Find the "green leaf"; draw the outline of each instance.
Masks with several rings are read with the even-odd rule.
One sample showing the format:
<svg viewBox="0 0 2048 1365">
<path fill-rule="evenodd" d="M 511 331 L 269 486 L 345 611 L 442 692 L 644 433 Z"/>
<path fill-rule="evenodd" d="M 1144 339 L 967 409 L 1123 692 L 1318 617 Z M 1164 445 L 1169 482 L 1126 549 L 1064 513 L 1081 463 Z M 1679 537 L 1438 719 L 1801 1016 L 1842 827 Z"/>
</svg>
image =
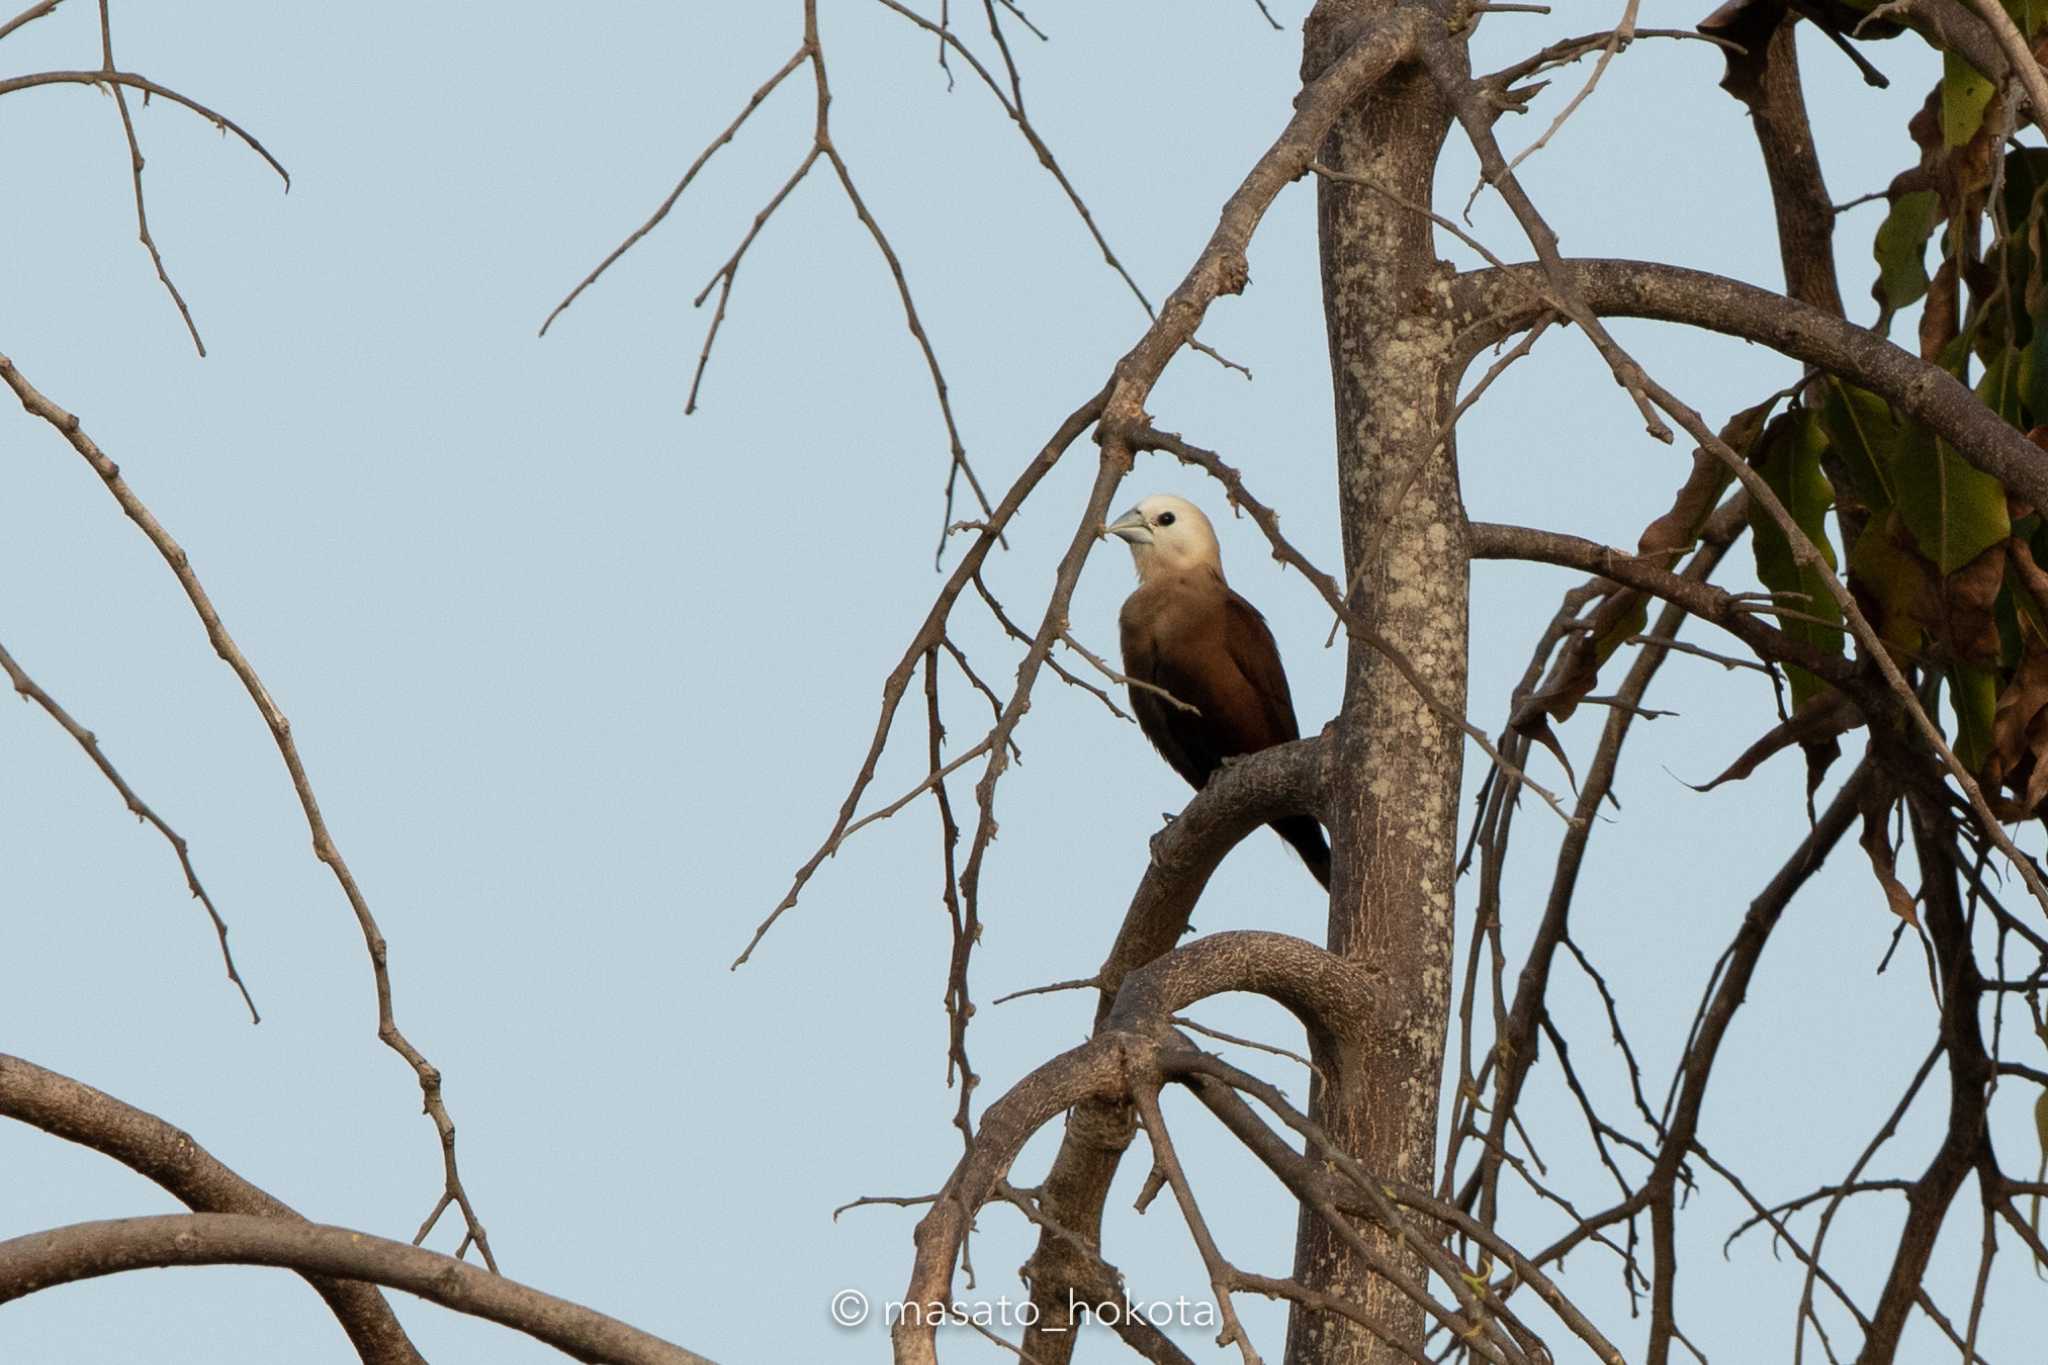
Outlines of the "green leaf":
<svg viewBox="0 0 2048 1365">
<path fill-rule="evenodd" d="M 1984 403 L 1998 413 L 2001 419 L 2016 428 L 2025 429 L 2021 407 L 2021 388 L 2020 383 L 2023 353 L 2007 345 L 1994 352 L 1985 363 L 1985 370 L 1975 390 Z"/>
<path fill-rule="evenodd" d="M 2032 422 L 2038 425 L 2048 420 L 2048 325 L 2035 327 L 2031 341 L 2022 356 L 2019 372 L 2019 390 Z"/>
<path fill-rule="evenodd" d="M 2048 0 L 2003 0 L 2003 6 L 2023 35 L 2032 39 L 2048 17 Z"/>
<path fill-rule="evenodd" d="M 2036 1184 L 2048 1181 L 2048 1090 L 2044 1090 L 2035 1105 L 2035 1121 L 2041 1158 L 2036 1177 Z M 2040 1197 L 2037 1193 L 2033 1198 L 2030 1216 L 2030 1224 L 2037 1237 L 2040 1231 Z M 2039 1257 L 2036 1257 L 2036 1272 L 2039 1277 L 2045 1268 Z"/>
<path fill-rule="evenodd" d="M 1919 551 L 1944 575 L 1957 571 L 2011 532 L 2004 487 L 1995 479 L 1969 465 L 1948 444 L 1919 423 L 1909 424 L 1892 472 L 1898 510 Z"/>
<path fill-rule="evenodd" d="M 1958 662 L 1947 671 L 1951 686 L 1951 704 L 1956 716 L 1954 751 L 1965 768 L 1972 773 L 1978 772 L 1991 751 L 1999 680 L 1996 669 Z"/>
<path fill-rule="evenodd" d="M 1944 72 L 1941 89 L 1944 141 L 1949 148 L 1957 148 L 1967 144 L 1975 137 L 1982 125 L 1985 112 L 1994 89 L 1993 84 L 1965 60 L 1953 52 L 1944 54 Z"/>
<path fill-rule="evenodd" d="M 1932 569 L 1901 546 L 1898 539 L 1905 534 L 1896 510 L 1873 516 L 1849 555 L 1851 579 L 1862 602 L 1876 604 L 1873 623 L 1885 644 L 1907 651 L 1918 650 L 1925 634 L 1919 607 L 1932 594 Z"/>
<path fill-rule="evenodd" d="M 1631 607 L 1617 618 L 1611 626 L 1596 635 L 1593 642 L 1594 659 L 1603 664 L 1627 640 L 1643 633 L 1648 623 L 1648 597 L 1640 595 L 1630 598 Z"/>
<path fill-rule="evenodd" d="M 1815 411 L 1803 409 L 1783 414 L 1768 426 L 1752 462 L 1831 570 L 1837 562 L 1827 534 L 1827 514 L 1834 502 L 1834 490 L 1820 467 L 1820 455 L 1827 447 L 1827 436 Z M 1820 565 L 1801 563 L 1786 532 L 1766 510 L 1752 502 L 1750 517 L 1758 576 L 1770 592 L 1800 595 L 1783 604 L 1818 621 L 1781 617 L 1781 628 L 1789 635 L 1839 657 L 1844 649 L 1842 630 L 1826 623 L 1841 621 L 1839 606 L 1828 590 Z M 1803 668 L 1787 668 L 1795 711 L 1827 686 Z"/>
<path fill-rule="evenodd" d="M 1917 302 L 1927 291 L 1930 281 L 1925 265 L 1925 246 L 1935 227 L 1939 198 L 1933 190 L 1919 190 L 1898 197 L 1874 238 L 1873 253 L 1881 271 L 1876 290 L 1880 302 L 1895 310 Z"/>
<path fill-rule="evenodd" d="M 2040 213 L 2039 198 L 2048 184 L 2048 148 L 2018 148 L 2005 153 L 2002 211 L 1997 224 L 2002 234 L 1985 254 L 1985 265 L 1995 271 L 1997 283 L 1985 301 L 1994 315 L 1980 331 L 1980 339 L 2026 347 L 2039 331 L 2035 321 L 2040 315 L 2039 263 L 2036 258 L 2033 229 Z M 2048 0 L 2038 0 L 2047 10 Z"/>
<path fill-rule="evenodd" d="M 2048 148 L 2022 147 L 2008 150 L 2004 158 L 2005 170 L 2004 200 L 2007 230 L 2016 233 L 2024 225 L 2032 210 L 2035 198 L 2044 185 L 2048 185 Z M 2048 14 L 2048 0 L 2033 0 L 2041 14 Z"/>
<path fill-rule="evenodd" d="M 2043 236 L 2044 216 L 2039 196 L 2030 205 L 2027 215 L 2015 225 L 2015 237 L 2024 232 L 2027 253 L 2026 272 L 2022 279 L 2020 291 L 2021 306 L 2030 318 L 2048 315 L 2048 278 L 2044 278 L 2044 245 Z"/>
<path fill-rule="evenodd" d="M 2022 625 L 2022 618 L 2028 614 L 2027 600 L 2029 596 L 2022 587 L 2014 587 L 2013 580 L 2017 576 L 2008 569 L 2003 591 L 1999 592 L 1994 604 L 1994 613 L 1999 640 L 1999 661 L 2001 668 L 2010 671 L 2018 666 L 2024 653 L 2027 629 L 2031 629 L 2038 633 L 2041 621 L 2036 605 L 2026 625 Z"/>
<path fill-rule="evenodd" d="M 1875 514 L 1889 509 L 1894 502 L 1890 470 L 1897 456 L 1903 434 L 1884 399 L 1830 376 L 1821 417 L 1830 447 L 1840 460 L 1851 485 L 1850 491 Z"/>
</svg>

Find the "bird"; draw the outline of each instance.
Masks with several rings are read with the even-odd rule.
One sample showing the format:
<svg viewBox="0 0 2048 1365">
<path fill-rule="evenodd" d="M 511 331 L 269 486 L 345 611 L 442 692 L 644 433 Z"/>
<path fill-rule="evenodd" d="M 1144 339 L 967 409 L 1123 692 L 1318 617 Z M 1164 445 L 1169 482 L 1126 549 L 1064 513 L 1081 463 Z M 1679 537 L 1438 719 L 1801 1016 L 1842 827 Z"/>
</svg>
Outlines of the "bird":
<svg viewBox="0 0 2048 1365">
<path fill-rule="evenodd" d="M 1171 494 L 1150 495 L 1099 532 L 1123 541 L 1131 552 L 1139 584 L 1119 612 L 1120 643 L 1129 699 L 1140 729 L 1175 770 L 1199 792 L 1226 760 L 1299 738 L 1299 728 L 1278 646 L 1260 611 L 1226 584 L 1216 534 L 1207 517 L 1193 503 Z M 1328 889 L 1332 855 L 1317 819 L 1304 814 L 1273 820 L 1270 825 L 1301 857 L 1318 882 Z"/>
</svg>

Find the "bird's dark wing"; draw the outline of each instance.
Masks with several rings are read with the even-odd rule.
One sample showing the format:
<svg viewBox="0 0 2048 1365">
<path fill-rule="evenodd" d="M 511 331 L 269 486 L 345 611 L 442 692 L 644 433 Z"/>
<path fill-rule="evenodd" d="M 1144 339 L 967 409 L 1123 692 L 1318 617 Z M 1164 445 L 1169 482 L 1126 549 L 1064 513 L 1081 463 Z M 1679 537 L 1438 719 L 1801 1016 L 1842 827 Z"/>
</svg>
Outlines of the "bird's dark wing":
<svg viewBox="0 0 2048 1365">
<path fill-rule="evenodd" d="M 1200 710 L 1193 715 L 1142 686 L 1129 688 L 1133 712 L 1146 735 L 1174 769 L 1199 790 L 1226 758 L 1255 752 L 1299 737 L 1298 725 L 1276 642 L 1258 611 L 1217 580 L 1166 590 L 1142 589 L 1127 602 L 1119 620 L 1125 672 L 1132 679 L 1159 687 Z M 1321 826 L 1313 816 L 1301 815 L 1274 821 L 1271 826 L 1298 851 L 1317 880 L 1328 888 L 1332 859 Z"/>
<path fill-rule="evenodd" d="M 1231 591 L 1224 609 L 1226 648 L 1237 668 L 1245 675 L 1262 706 L 1267 737 L 1246 750 L 1253 751 L 1299 738 L 1298 723 L 1277 645 L 1261 614 L 1247 601 Z M 1303 814 L 1276 820 L 1269 825 L 1299 853 L 1314 878 L 1327 891 L 1331 875 L 1331 854 L 1323 829 L 1315 817 Z"/>
<path fill-rule="evenodd" d="M 1202 787 L 1224 758 L 1250 753 L 1299 736 L 1275 642 L 1256 610 L 1215 579 L 1193 591 L 1136 594 L 1121 620 L 1125 671 L 1131 678 L 1159 687 L 1198 710 L 1195 715 L 1144 688 L 1131 688 L 1131 702 L 1142 729 L 1175 769 L 1195 787 Z"/>
<path fill-rule="evenodd" d="M 1227 593 L 1222 616 L 1225 651 L 1252 687 L 1262 706 L 1265 735 L 1258 742 L 1247 746 L 1247 752 L 1300 738 L 1290 690 L 1274 637 L 1259 611 L 1234 591 Z"/>
<path fill-rule="evenodd" d="M 1156 635 L 1126 620 L 1123 627 L 1123 658 L 1128 677 L 1163 689 L 1177 699 L 1197 708 L 1199 715 L 1191 714 L 1143 687 L 1129 688 L 1131 707 L 1141 729 L 1175 770 L 1194 787 L 1201 788 L 1229 751 L 1220 748 L 1208 720 L 1220 707 L 1200 668 L 1191 667 L 1188 650 L 1162 646 Z"/>
</svg>

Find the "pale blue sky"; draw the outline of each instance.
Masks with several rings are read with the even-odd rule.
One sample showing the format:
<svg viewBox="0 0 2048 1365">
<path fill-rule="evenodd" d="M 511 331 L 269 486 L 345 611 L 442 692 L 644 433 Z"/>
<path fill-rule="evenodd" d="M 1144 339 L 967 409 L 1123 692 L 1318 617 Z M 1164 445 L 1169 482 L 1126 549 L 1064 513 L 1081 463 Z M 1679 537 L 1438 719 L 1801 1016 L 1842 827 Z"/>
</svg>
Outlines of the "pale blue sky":
<svg viewBox="0 0 2048 1365">
<path fill-rule="evenodd" d="M 732 1362 L 884 1354 L 885 1334 L 830 1325 L 831 1292 L 900 1293 L 915 1213 L 829 1210 L 858 1195 L 933 1190 L 958 1152 L 944 1080 L 944 927 L 929 805 L 862 833 L 738 974 L 726 967 L 825 831 L 871 733 L 877 690 L 928 601 L 945 447 L 928 383 L 875 250 L 826 176 L 796 193 L 747 258 L 696 416 L 681 411 L 707 316 L 687 305 L 808 145 L 810 90 L 793 81 L 719 158 L 675 215 L 539 341 L 546 311 L 650 207 L 799 37 L 795 3 L 289 7 L 222 0 L 178 13 L 116 7 L 120 61 L 244 121 L 293 171 L 288 197 L 258 160 L 177 109 L 138 105 L 153 229 L 212 351 L 197 359 L 134 238 L 125 155 L 112 101 L 79 87 L 0 100 L 0 351 L 83 421 L 182 542 L 296 731 L 331 825 L 390 937 L 401 1024 L 445 1073 L 465 1174 L 506 1272 Z M 404 1238 L 439 1193 L 438 1151 L 407 1067 L 376 1043 L 370 978 L 353 919 L 309 845 L 271 742 L 152 551 L 68 448 L 9 403 L 0 416 L 0 642 L 90 727 L 145 798 L 189 838 L 266 1020 L 251 1028 L 167 851 L 39 712 L 0 707 L 0 1046 L 157 1112 L 308 1216 Z M 982 477 L 999 489 L 1136 335 L 1143 318 L 992 101 L 966 80 L 949 95 L 927 39 L 877 6 L 825 5 L 837 139 L 906 264 Z M 1277 0 L 1278 34 L 1244 3 L 1039 4 L 1051 44 L 1016 37 L 1034 118 L 1144 287 L 1164 295 L 1290 107 L 1303 0 Z M 1579 940 L 1606 970 L 1660 1092 L 1708 968 L 1805 821 L 1794 759 L 1704 797 L 1688 792 L 1771 722 L 1762 682 L 1678 658 L 1654 703 L 1684 713 L 1639 728 L 1579 893 Z M 1111 937 L 1159 816 L 1187 794 L 1135 731 L 1080 693 L 1043 685 L 1020 736 L 1025 761 L 1004 780 L 974 980 L 982 1100 L 1087 1031 L 1092 995 L 985 1005 L 1002 991 L 1090 973 Z M 1709 1100 L 1704 1139 L 1773 1199 L 1840 1177 L 1921 1057 L 1932 1005 L 1916 958 L 1874 978 L 1892 923 L 1869 876 L 1846 854 L 1793 908 L 1760 971 Z M 1776 286 L 1776 253 L 1753 142 L 1706 46 L 1643 42 L 1525 174 L 1573 254 L 1654 255 Z M 1321 565 L 1336 566 L 1329 404 L 1308 186 L 1284 194 L 1252 248 L 1253 288 L 1215 308 L 1203 336 L 1257 372 L 1253 384 L 1189 354 L 1151 402 L 1159 424 L 1224 452 Z M 1471 512 L 1630 544 L 1682 476 L 1683 454 L 1652 443 L 1579 336 L 1554 332 L 1465 422 L 1460 449 Z M 303 1285 L 272 1270 L 165 1271 L 64 1288 L 0 1310 L 0 1360 L 346 1361 L 347 1344 Z M 1718 1253 L 1740 1207 L 1709 1183 L 1684 1220 L 1683 1320 L 1716 1359 L 1778 1358 L 1789 1348 L 1798 1276 L 1755 1238 Z M 1902 128 L 1936 68 L 1910 40 L 1871 49 L 1895 87 L 1873 92 L 1825 44 L 1805 44 L 1822 152 L 1837 199 L 1880 188 L 1908 154 Z M 1308 729 L 1330 717 L 1341 678 L 1321 604 L 1202 481 L 1155 459 L 1127 489 L 1184 491 L 1216 514 L 1232 579 L 1273 621 Z M 0 1127 L 0 1234 L 174 1206 L 97 1154 Z M 1220 1239 L 1243 1265 L 1284 1272 L 1295 1221 L 1268 1181 L 1184 1105 L 1168 1104 Z M 1475 572 L 1473 716 L 1491 730 L 1567 575 L 1482 566 Z M 1653 370 L 1711 415 L 1749 404 L 1796 371 L 1754 347 L 1618 325 Z M 1196 924 L 1321 931 L 1314 886 L 1276 840 L 1255 837 L 1226 862 Z M 1015 616 L 1032 620 L 1093 468 L 1083 449 L 1048 480 L 989 576 Z M 1137 1219 L 1120 1191 L 1108 1247 L 1142 1299 L 1201 1291 L 1201 1273 L 1169 1206 Z M 1546 1161 L 1592 1205 L 1605 1194 L 1555 1070 L 1542 1069 L 1528 1111 Z M 0 44 L 0 73 L 96 64 L 92 9 L 78 0 Z M 555 1359 L 543 1348 L 398 1297 L 399 1312 L 435 1361 Z M 1535 918 L 1559 826 L 1533 805 L 1522 812 L 1506 918 L 1515 941 Z M 1491 18 L 1478 47 L 1492 65 L 1619 14 L 1619 3 L 1556 19 Z M 1846 1212 L 1834 1232 L 1841 1274 L 1869 1295 L 1897 1202 Z M 1084 577 L 1071 617 L 1082 640 L 1109 650 L 1127 557 L 1105 549 Z M 1620 1079 L 1591 992 L 1566 976 L 1556 1001 L 1610 1100 Z M 1642 1342 L 1609 1262 L 1582 1252 L 1568 1280 L 1632 1353 Z M 2018 1306 L 2040 1286 L 2011 1255 L 1993 1275 L 2007 1310 L 1983 1346 L 2001 1365 L 2033 1347 Z M 984 1293 L 1003 1293 L 1030 1240 L 997 1210 L 974 1245 Z M 1860 317 L 1876 209 L 1845 217 L 1839 255 Z M 1933 1289 L 1959 1305 L 1975 1262 L 1969 1215 L 1943 1245 Z M 971 606 L 957 636 L 999 687 L 1016 654 Z M 902 723 L 875 792 L 893 796 L 922 772 L 922 723 Z M 1233 998 L 1198 1012 L 1220 1028 L 1292 1033 L 1279 1012 Z M 949 680 L 953 744 L 971 743 L 986 706 Z M 1880 1169 L 1916 1173 L 1934 1139 L 1916 1120 Z M 1557 109 L 1581 67 L 1504 132 L 1519 146 Z M 2009 1160 L 2026 1160 L 2025 1095 L 1998 1112 Z M 1485 200 L 1476 227 L 1505 256 L 1527 254 Z M 1462 202 L 1473 167 L 1453 139 L 1442 196 Z M 1277 1355 L 1280 1313 L 1250 1302 L 1245 1317 Z M 1685 25 L 1705 6 L 1649 4 L 1645 23 Z M 1588 756 L 1602 718 L 1587 712 L 1564 742 Z"/>
</svg>

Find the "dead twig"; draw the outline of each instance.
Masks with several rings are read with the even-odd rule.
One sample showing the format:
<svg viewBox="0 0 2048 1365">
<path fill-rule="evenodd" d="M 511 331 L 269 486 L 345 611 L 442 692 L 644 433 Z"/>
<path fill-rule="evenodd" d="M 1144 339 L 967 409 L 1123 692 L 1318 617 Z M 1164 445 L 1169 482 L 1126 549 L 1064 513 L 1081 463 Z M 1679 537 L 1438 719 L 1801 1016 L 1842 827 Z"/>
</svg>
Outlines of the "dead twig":
<svg viewBox="0 0 2048 1365">
<path fill-rule="evenodd" d="M 482 1224 L 461 1181 L 456 1158 L 454 1125 L 442 1098 L 442 1074 L 410 1041 L 396 1024 L 387 943 L 354 876 L 327 827 L 292 733 L 291 724 L 223 623 L 184 551 L 124 479 L 117 464 L 83 431 L 80 420 L 38 391 L 6 356 L 0 354 L 0 378 L 17 396 L 26 410 L 55 428 L 101 479 L 124 513 L 139 527 L 170 568 L 203 625 L 214 650 L 240 680 L 269 731 L 285 765 L 311 836 L 316 858 L 330 869 L 356 918 L 370 957 L 378 1008 L 378 1037 L 412 1067 L 421 1089 L 423 1104 L 439 1135 L 443 1156 L 444 1188 L 439 1201 L 413 1241 L 417 1246 L 451 1203 L 463 1214 L 466 1232 L 494 1273 L 497 1267 Z"/>
<path fill-rule="evenodd" d="M 39 706 L 75 740 L 120 796 L 129 811 L 156 828 L 173 849 L 183 871 L 190 894 L 202 904 L 214 926 L 228 977 L 240 992 L 250 1012 L 252 1023 L 260 1023 L 260 1015 L 236 966 L 228 942 L 228 927 L 199 879 L 191 859 L 187 842 L 138 796 L 105 755 L 94 733 L 80 725 L 59 703 L 29 677 L 4 647 L 0 647 L 0 671 L 4 671 L 18 694 Z"/>
</svg>

